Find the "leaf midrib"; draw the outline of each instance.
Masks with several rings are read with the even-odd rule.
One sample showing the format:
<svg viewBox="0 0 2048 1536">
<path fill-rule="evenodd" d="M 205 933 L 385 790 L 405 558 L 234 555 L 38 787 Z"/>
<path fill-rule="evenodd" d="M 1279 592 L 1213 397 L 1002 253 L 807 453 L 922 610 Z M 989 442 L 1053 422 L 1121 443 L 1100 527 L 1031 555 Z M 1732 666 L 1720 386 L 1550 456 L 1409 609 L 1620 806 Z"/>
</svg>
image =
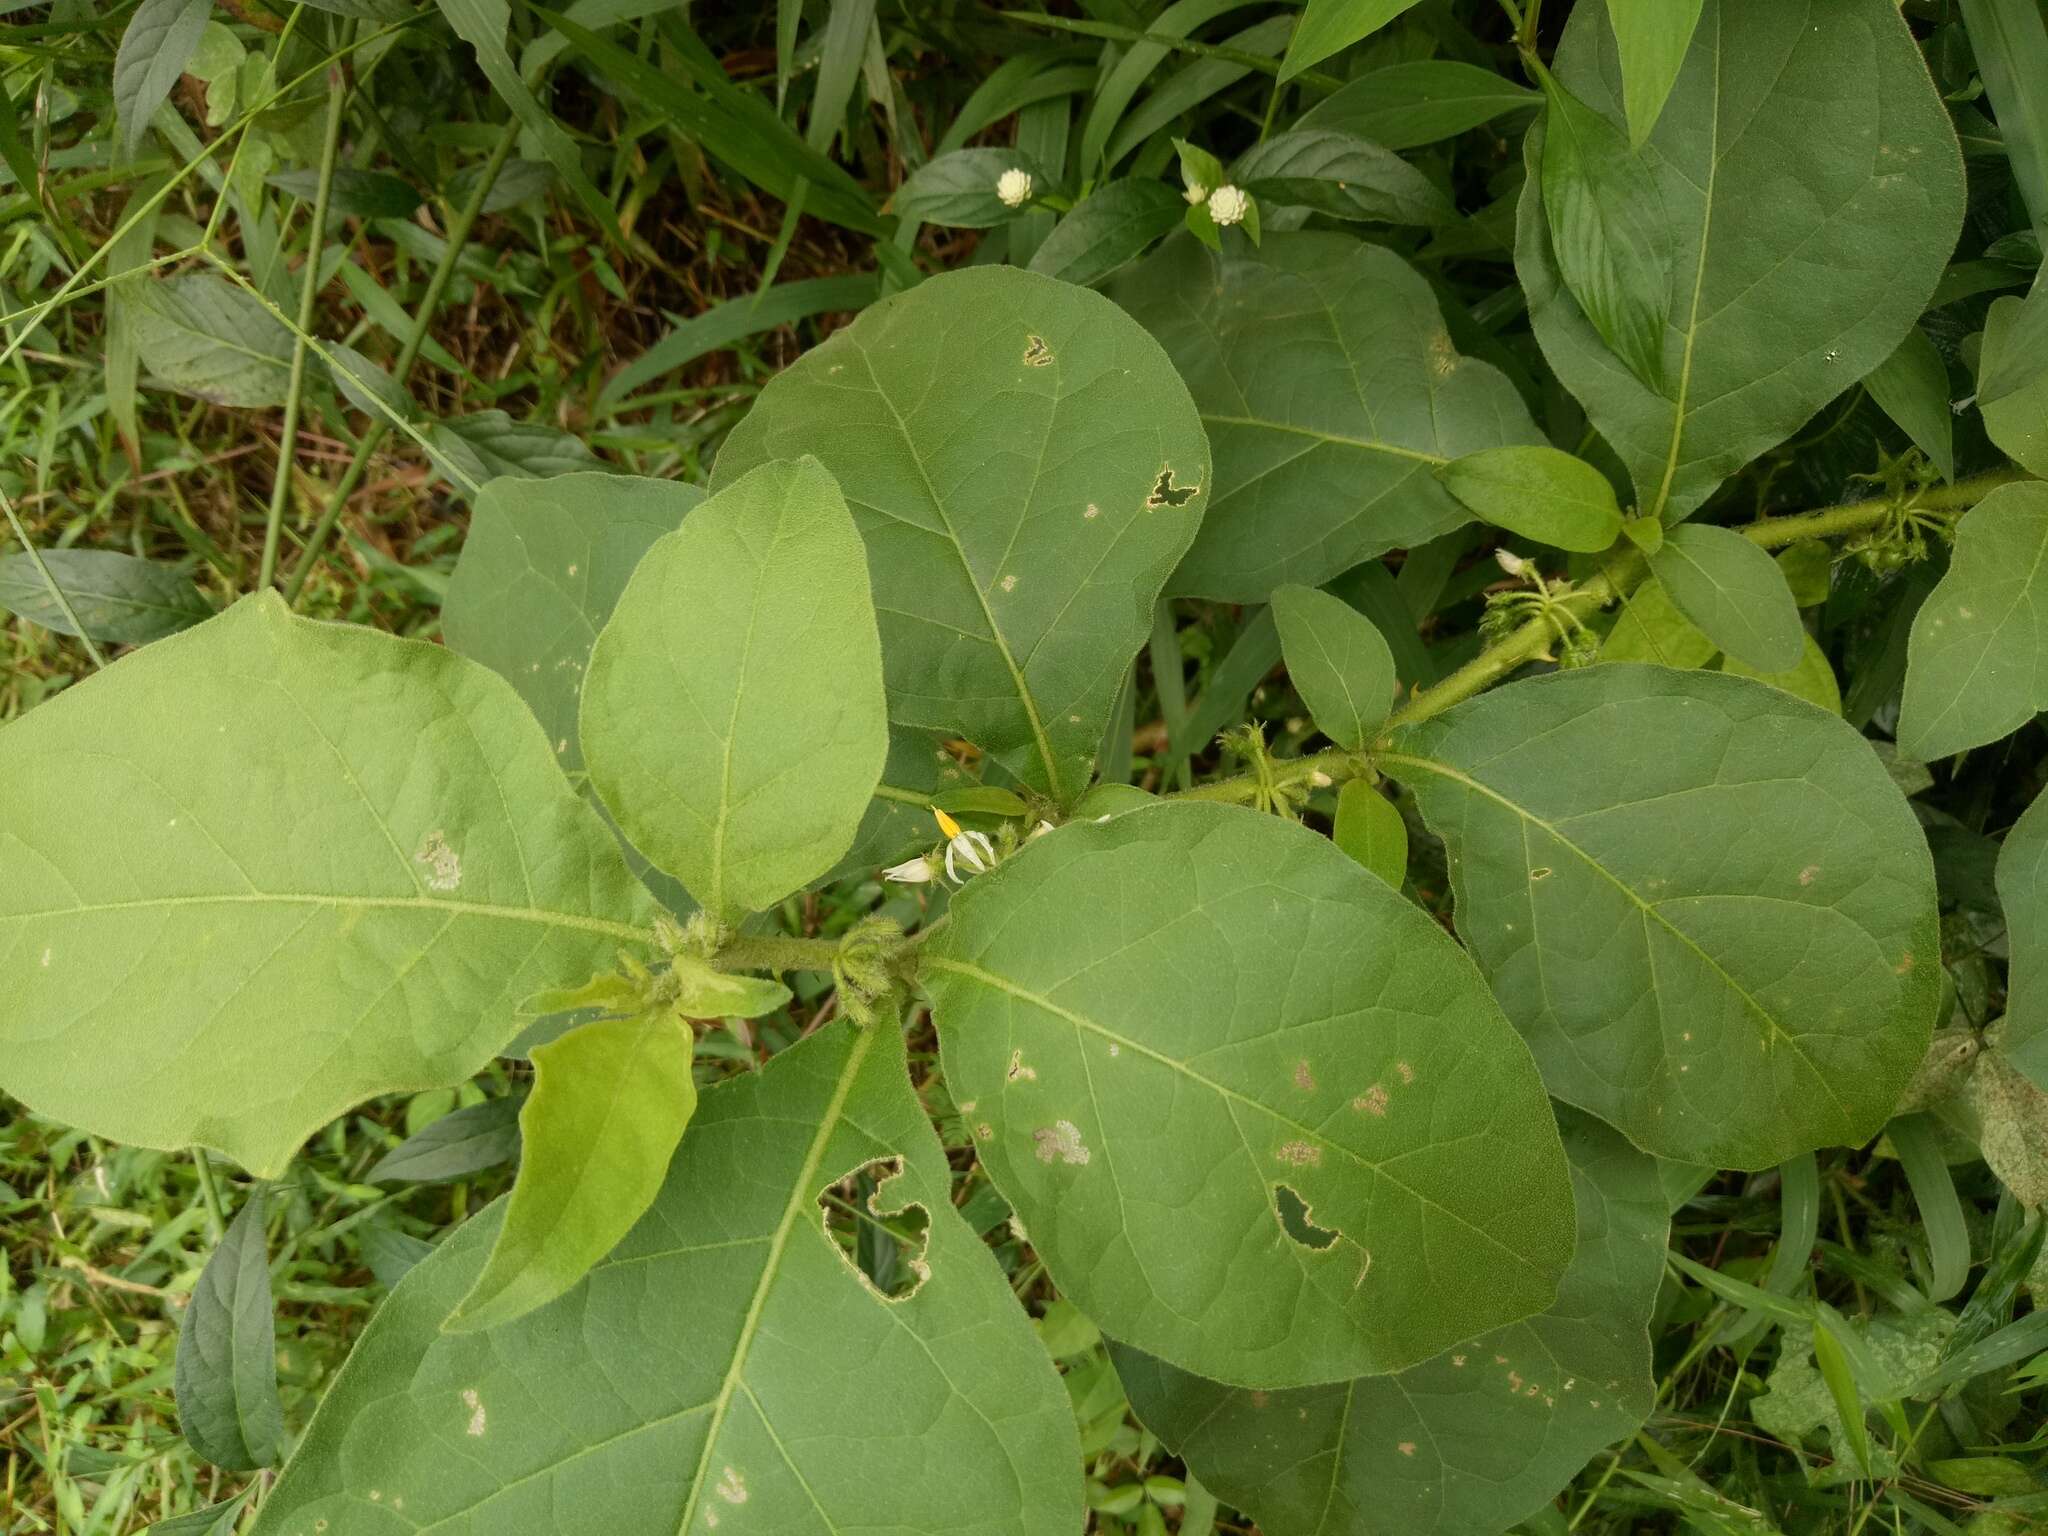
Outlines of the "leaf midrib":
<svg viewBox="0 0 2048 1536">
<path fill-rule="evenodd" d="M 0 913 L 0 924 L 93 915 L 102 913 L 224 905 L 307 905 L 366 910 L 421 910 L 457 916 L 475 916 L 544 924 L 637 941 L 646 939 L 645 930 L 613 920 L 534 907 L 501 906 L 476 902 L 445 901 L 427 897 L 386 897 L 256 891 L 252 892 L 149 897 L 122 901 L 83 903 L 67 907 Z"/>
<path fill-rule="evenodd" d="M 1746 1012 L 1762 1021 L 1771 1035 L 1781 1040 L 1827 1095 L 1846 1124 L 1856 1119 L 1829 1079 L 1789 1030 L 1714 957 L 1621 878 L 1552 824 L 1490 786 L 1440 761 L 1394 752 L 1378 753 L 1377 761 L 1389 767 L 1411 767 L 1446 778 L 1498 804 L 1526 824 L 1540 828 L 1558 844 L 1625 895 L 1649 923 L 1652 919 L 1708 968 L 1741 1000 Z"/>
<path fill-rule="evenodd" d="M 1238 426 L 1309 438 L 1326 444 L 1348 447 L 1440 467 L 1451 461 L 1444 456 L 1406 448 L 1379 440 L 1355 437 L 1254 416 L 1231 416 L 1202 412 L 1200 419 L 1204 425 Z"/>
<path fill-rule="evenodd" d="M 1721 21 L 1718 11 L 1714 17 L 1715 36 L 1712 46 L 1714 68 L 1707 176 L 1693 290 L 1690 302 L 1669 446 L 1665 469 L 1650 516 L 1661 520 L 1668 504 L 1686 428 L 1686 415 L 1713 219 L 1715 191 L 1720 157 L 1719 142 L 1721 111 Z"/>
</svg>

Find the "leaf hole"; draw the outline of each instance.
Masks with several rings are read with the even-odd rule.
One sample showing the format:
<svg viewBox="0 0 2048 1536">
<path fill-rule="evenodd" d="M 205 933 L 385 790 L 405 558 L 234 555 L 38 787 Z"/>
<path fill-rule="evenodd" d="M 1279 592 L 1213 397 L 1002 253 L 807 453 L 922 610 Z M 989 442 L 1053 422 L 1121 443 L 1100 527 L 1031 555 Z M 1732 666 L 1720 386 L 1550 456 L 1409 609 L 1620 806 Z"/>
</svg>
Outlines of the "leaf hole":
<svg viewBox="0 0 2048 1536">
<path fill-rule="evenodd" d="M 818 1197 L 822 1228 L 837 1255 L 860 1282 L 881 1299 L 898 1303 L 914 1295 L 931 1275 L 927 1255 L 930 1219 L 928 1209 L 919 1202 L 890 1203 L 884 1191 L 905 1171 L 902 1157 L 894 1155 L 870 1160 L 829 1185 Z"/>
<path fill-rule="evenodd" d="M 1315 1251 L 1323 1251 L 1332 1247 L 1341 1235 L 1338 1231 L 1317 1226 L 1312 1220 L 1312 1209 L 1292 1187 L 1284 1183 L 1274 1185 L 1275 1208 L 1279 1224 L 1286 1237 L 1297 1244 Z"/>
<path fill-rule="evenodd" d="M 1146 499 L 1147 508 L 1170 507 L 1178 508 L 1184 505 L 1200 492 L 1200 486 L 1177 486 L 1173 484 L 1173 473 L 1170 467 L 1162 467 L 1153 489 Z"/>
<path fill-rule="evenodd" d="M 1041 367 L 1049 365 L 1054 361 L 1054 354 L 1040 335 L 1027 335 L 1027 342 L 1022 361 L 1028 366 Z"/>
</svg>

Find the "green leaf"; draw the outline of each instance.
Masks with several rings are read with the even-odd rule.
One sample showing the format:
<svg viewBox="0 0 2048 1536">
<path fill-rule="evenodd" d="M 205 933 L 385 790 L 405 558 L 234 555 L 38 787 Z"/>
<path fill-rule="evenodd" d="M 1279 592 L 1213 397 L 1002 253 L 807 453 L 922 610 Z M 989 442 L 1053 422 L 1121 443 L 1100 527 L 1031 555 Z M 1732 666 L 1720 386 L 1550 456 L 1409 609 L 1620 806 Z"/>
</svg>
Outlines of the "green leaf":
<svg viewBox="0 0 2048 1536">
<path fill-rule="evenodd" d="M 679 1014 L 664 1011 L 587 1023 L 532 1051 L 536 1083 L 519 1116 L 523 1152 L 515 1184 L 485 1267 L 443 1325 L 452 1332 L 480 1333 L 524 1316 L 567 1292 L 616 1246 L 653 1203 L 699 1099 L 692 1075 L 694 1032 Z"/>
<path fill-rule="evenodd" d="M 328 372 L 336 388 L 350 405 L 368 415 L 378 423 L 417 421 L 420 412 L 408 391 L 382 367 L 355 349 L 339 343 L 327 343 Z"/>
<path fill-rule="evenodd" d="M 1953 423 L 1947 365 L 1925 332 L 1915 325 L 1891 356 L 1866 376 L 1863 382 L 1871 397 L 1894 423 L 1900 427 L 1939 469 L 1945 481 L 1954 479 Z"/>
<path fill-rule="evenodd" d="M 1977 1144 L 1989 1167 L 2021 1206 L 2032 1211 L 2048 1204 L 2048 1094 L 2006 1058 L 2001 1048 L 1980 1053 L 1965 1087 L 1965 1101 L 1978 1122 Z"/>
<path fill-rule="evenodd" d="M 1458 927 L 1509 1016 L 1532 1045 L 1552 1094 L 1600 1116 L 1656 1156 L 1721 1167 L 1763 1168 L 1820 1145 L 1861 1143 L 1880 1128 L 1924 1054 L 1942 984 L 1932 863 L 1914 816 L 1866 741 L 1848 725 L 1775 689 L 1717 673 L 1607 664 L 1505 686 L 1411 729 L 1378 766 L 1405 782 L 1448 847 Z"/>
<path fill-rule="evenodd" d="M 1540 105 L 1543 97 L 1489 70 L 1451 60 L 1431 59 L 1388 65 L 1359 76 L 1301 114 L 1297 127 L 1339 129 L 1394 151 L 1436 143 L 1511 112 Z"/>
<path fill-rule="evenodd" d="M 265 1186 L 257 1182 L 207 1261 L 181 1321 L 175 1365 L 175 1391 L 181 1433 L 195 1452 L 208 1462 L 231 1471 L 271 1466 L 281 1451 L 284 1429 L 277 1383 L 276 1346 L 267 1247 Z"/>
<path fill-rule="evenodd" d="M 501 477 L 544 478 L 600 469 L 599 460 L 582 441 L 545 424 L 515 421 L 504 411 L 492 409 L 445 420 L 431 427 L 428 440 L 434 450 L 480 488 Z"/>
<path fill-rule="evenodd" d="M 1913 618 L 1897 736 L 1901 752 L 1926 763 L 2004 738 L 2048 706 L 2048 484 L 2025 482 L 1998 487 L 1958 521 L 1949 568 Z"/>
<path fill-rule="evenodd" d="M 1607 348 L 1636 378 L 1654 390 L 1664 381 L 1664 333 L 1673 280 L 1672 227 L 1655 174 L 1621 131 L 1544 71 L 1541 78 L 1547 98 L 1539 180 L 1550 245 L 1563 283 Z"/>
<path fill-rule="evenodd" d="M 934 157 L 907 177 L 890 204 L 891 211 L 907 221 L 959 228 L 987 228 L 1008 222 L 1026 211 L 1030 200 L 1056 189 L 1055 180 L 1035 159 L 1014 148 L 985 147 L 960 150 Z M 998 194 L 999 180 L 1010 171 L 1021 171 L 1031 179 L 1027 201 L 1006 204 Z"/>
<path fill-rule="evenodd" d="M 1015 269 L 990 267 L 946 273 L 876 305 L 773 380 L 719 453 L 713 487 L 724 487 L 763 460 L 814 452 L 839 481 L 868 546 L 893 721 L 966 737 L 1032 786 L 1065 803 L 1080 794 L 1131 658 L 1149 632 L 1152 605 L 1201 521 L 1210 475 L 1208 448 L 1187 391 L 1158 347 L 1102 296 Z"/>
<path fill-rule="evenodd" d="M 330 213 L 363 217 L 410 218 L 423 201 L 415 188 L 395 175 L 337 166 L 333 172 L 329 195 Z M 311 168 L 274 174 L 266 178 L 266 183 L 311 205 L 317 195 L 319 170 Z"/>
<path fill-rule="evenodd" d="M 1362 749 L 1391 711 L 1397 688 L 1393 656 L 1380 630 L 1349 604 L 1325 591 L 1289 584 L 1273 591 L 1272 605 L 1290 677 L 1306 702 L 1318 728 L 1337 745 L 1354 751 Z"/>
<path fill-rule="evenodd" d="M 576 713 L 590 652 L 634 570 L 661 535 L 673 532 L 704 498 L 701 489 L 678 482 L 580 472 L 544 480 L 496 479 L 480 492 L 443 606 L 443 629 L 448 645 L 504 676 L 533 710 L 565 771 L 573 772 L 583 765 Z"/>
<path fill-rule="evenodd" d="M 2048 28 L 2036 0 L 1960 0 L 1971 48 L 1993 109 L 2011 172 L 2037 230 L 2048 229 Z"/>
<path fill-rule="evenodd" d="M 1608 548 L 1621 533 L 1622 517 L 1612 486 L 1597 469 L 1572 455 L 1547 446 L 1533 445 L 1490 449 L 1456 459 L 1438 472 L 1443 482 L 1460 501 L 1485 521 L 1536 541 L 1567 551 L 1597 553 Z"/>
<path fill-rule="evenodd" d="M 522 1102 L 519 1097 L 503 1097 L 458 1109 L 437 1119 L 379 1160 L 363 1177 L 365 1182 L 437 1182 L 461 1178 L 510 1162 L 518 1156 L 521 1143 L 518 1120 Z"/>
<path fill-rule="evenodd" d="M 1648 662 L 1683 670 L 1704 667 L 1713 659 L 1720 648 L 1674 606 L 1662 583 L 1651 577 L 1628 595 L 1625 607 L 1603 643 L 1599 659 L 1603 662 Z"/>
<path fill-rule="evenodd" d="M 483 1335 L 441 1334 L 438 1325 L 480 1272 L 503 1206 L 472 1220 L 421 1263 L 376 1312 L 255 1524 L 251 1536 L 393 1528 L 488 1527 L 522 1533 L 567 1530 L 566 1520 L 621 1536 L 655 1536 L 726 1531 L 900 1530 L 1026 1536 L 1081 1529 L 1080 1458 L 1068 1397 L 994 1259 L 952 1204 L 952 1173 L 909 1080 L 900 1031 L 885 1022 L 863 1031 L 841 1021 L 706 1093 L 652 1209 L 611 1255 L 551 1307 Z M 872 1213 L 914 1212 L 927 1219 L 920 1283 L 895 1301 L 877 1294 L 825 1233 L 820 1199 L 862 1170 L 881 1178 Z"/>
<path fill-rule="evenodd" d="M 1336 846 L 1398 891 L 1405 881 L 1408 862 L 1409 840 L 1405 819 L 1384 793 L 1362 779 L 1352 779 L 1340 787 L 1332 835 Z"/>
<path fill-rule="evenodd" d="M 113 69 L 113 100 L 119 123 L 119 150 L 122 159 L 133 159 L 158 108 L 165 103 L 197 47 L 211 12 L 211 0 L 143 0 L 130 18 L 117 49 Z"/>
<path fill-rule="evenodd" d="M 165 279 L 129 283 L 123 293 L 133 306 L 136 344 L 150 383 L 223 406 L 264 407 L 282 404 L 288 387 L 293 343 L 292 333 L 272 316 L 253 295 L 213 273 L 192 272 Z"/>
<path fill-rule="evenodd" d="M 1784 671 L 1768 672 L 1753 668 L 1731 656 L 1723 656 L 1719 670 L 1732 675 L 1752 678 L 1783 690 L 1838 716 L 1843 713 L 1839 682 L 1824 651 L 1810 635 L 1802 635 L 1803 654 L 1798 664 Z"/>
<path fill-rule="evenodd" d="M 1278 79 L 1282 83 L 1377 30 L 1416 4 L 1419 0 L 1306 0 L 1306 10 L 1294 28 Z"/>
<path fill-rule="evenodd" d="M 1670 529 L 1658 551 L 1649 557 L 1649 565 L 1677 609 L 1729 655 L 1763 673 L 1786 673 L 1799 665 L 1808 639 L 1783 571 L 1762 547 L 1727 528 L 1690 524 Z"/>
<path fill-rule="evenodd" d="M 921 957 L 950 1089 L 975 1133 L 975 1151 L 1061 1291 L 1115 1338 L 1216 1380 L 1270 1388 L 1401 1369 L 1473 1334 L 1548 1307 L 1572 1248 L 1568 1177 L 1537 1075 L 1461 952 L 1423 912 L 1306 828 L 1240 808 L 1182 801 L 1058 829 L 964 887 Z"/>
<path fill-rule="evenodd" d="M 1190 199 L 1191 204 L 1204 201 L 1207 195 L 1222 186 L 1227 179 L 1222 163 L 1216 155 L 1183 139 L 1175 138 L 1173 142 L 1178 156 L 1178 163 L 1184 187 L 1190 192 L 1200 189 L 1202 198 Z"/>
<path fill-rule="evenodd" d="M 41 561 L 58 585 L 87 634 L 99 641 L 137 645 L 168 636 L 211 617 L 214 610 L 188 578 L 161 564 L 112 551 L 78 549 L 41 550 Z M 41 574 L 26 554 L 0 558 L 0 609 L 60 634 L 75 634 L 71 622 L 51 596 Z"/>
<path fill-rule="evenodd" d="M 1392 252 L 1330 233 L 1272 236 L 1259 253 L 1211 257 L 1192 242 L 1172 241 L 1115 285 L 1114 297 L 1159 338 L 1195 396 L 1217 461 L 1210 511 L 1172 586 L 1176 593 L 1243 602 L 1262 601 L 1283 582 L 1319 586 L 1388 548 L 1413 548 L 1469 521 L 1469 513 L 1433 476 L 1442 463 L 1482 449 L 1542 440 L 1514 386 L 1492 366 L 1457 354 L 1429 284 Z"/>
<path fill-rule="evenodd" d="M 16 981 L 0 1025 L 0 1086 L 38 1110 L 112 1138 L 160 1148 L 206 1144 L 273 1178 L 311 1130 L 370 1095 L 453 1084 L 471 1075 L 517 1032 L 516 1002 L 543 984 L 601 968 L 652 919 L 652 904 L 627 872 L 603 823 L 565 784 L 533 720 L 500 678 L 438 646 L 292 617 L 275 594 L 260 594 L 185 633 L 141 649 L 0 730 L 0 839 L 15 849 L 0 897 L 0 952 Z"/>
<path fill-rule="evenodd" d="M 1803 539 L 1779 551 L 1775 558 L 1798 607 L 1803 608 L 1817 607 L 1827 602 L 1832 589 L 1834 554 L 1827 542 L 1817 539 Z"/>
<path fill-rule="evenodd" d="M 227 1500 L 147 1526 L 144 1536 L 231 1536 L 240 1514 L 256 1485 L 251 1485 Z"/>
<path fill-rule="evenodd" d="M 1610 26 L 1616 38 L 1630 143 L 1638 148 L 1647 140 L 1660 115 L 1684 61 L 1699 20 L 1703 0 L 1606 0 Z"/>
<path fill-rule="evenodd" d="M 2037 797 L 2005 836 L 1996 865 L 1996 890 L 2007 924 L 2010 955 L 2001 1049 L 2008 1059 L 2042 1089 L 2048 1090 L 2048 797 Z"/>
<path fill-rule="evenodd" d="M 764 465 L 721 489 L 644 555 L 591 653 L 582 707 L 582 740 L 593 784 L 634 845 L 721 919 L 765 909 L 824 873 L 851 845 L 889 749 L 881 657 L 862 544 L 839 488 L 816 459 Z"/>
<path fill-rule="evenodd" d="M 1433 226 L 1455 222 L 1458 212 L 1448 197 L 1420 171 L 1388 149 L 1341 129 L 1311 128 L 1273 135 L 1246 152 L 1233 166 L 1231 181 L 1274 206 L 1300 206 L 1347 221 Z"/>
<path fill-rule="evenodd" d="M 2048 477 L 2048 368 L 2039 367 L 2039 353 L 2048 348 L 2048 287 L 2038 287 L 2025 301 L 2008 296 L 1993 300 L 1987 315 L 1982 345 L 1979 400 L 1985 428 L 1993 443 L 2034 474 Z M 1983 386 L 2001 386 L 2006 393 L 1987 398 Z M 2027 347 L 2034 344 L 2037 354 L 2030 359 Z"/>
<path fill-rule="evenodd" d="M 1706 0 L 1689 54 L 1639 161 L 1657 184 L 1675 263 L 1663 333 L 1664 375 L 1647 385 L 1612 354 L 1561 276 L 1540 183 L 1543 132 L 1530 134 L 1515 260 L 1543 355 L 1629 470 L 1643 510 L 1671 522 L 1691 514 L 1724 479 L 1802 427 L 1820 408 L 1891 355 L 1921 313 L 1956 243 L 1965 202 L 1961 158 L 1947 114 L 1894 0 Z M 1617 54 L 1606 5 L 1574 6 L 1554 61 L 1559 82 L 1613 125 L 1622 121 Z"/>
<path fill-rule="evenodd" d="M 1054 228 L 1030 259 L 1029 270 L 1069 283 L 1091 284 L 1119 269 L 1181 223 L 1184 200 L 1163 182 L 1128 178 L 1111 181 L 1078 203 Z"/>
<path fill-rule="evenodd" d="M 1578 1248 L 1553 1306 L 1544 1313 L 1469 1341 L 1398 1374 L 1280 1392 L 1248 1391 L 1210 1383 L 1119 1346 L 1115 1359 L 1138 1416 L 1185 1460 L 1206 1486 L 1254 1518 L 1267 1536 L 1411 1536 L 1421 1533 L 1493 1533 L 1535 1513 L 1597 1450 L 1630 1436 L 1644 1421 L 1655 1395 L 1648 1327 L 1662 1274 L 1668 1220 L 1656 1163 L 1595 1120 L 1568 1110 L 1560 1117 L 1577 1206 Z"/>
</svg>

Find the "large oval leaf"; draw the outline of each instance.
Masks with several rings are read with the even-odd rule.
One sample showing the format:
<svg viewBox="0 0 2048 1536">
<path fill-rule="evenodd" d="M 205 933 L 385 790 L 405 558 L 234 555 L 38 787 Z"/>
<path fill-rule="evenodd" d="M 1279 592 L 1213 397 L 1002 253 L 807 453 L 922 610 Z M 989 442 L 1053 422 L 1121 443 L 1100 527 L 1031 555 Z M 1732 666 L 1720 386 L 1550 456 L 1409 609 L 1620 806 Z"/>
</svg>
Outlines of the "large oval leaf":
<svg viewBox="0 0 2048 1536">
<path fill-rule="evenodd" d="M 460 1082 L 517 1033 L 516 1004 L 538 988 L 599 970 L 651 920 L 652 904 L 627 871 L 603 822 L 568 789 L 529 714 L 501 678 L 437 646 L 295 618 L 269 593 L 245 599 L 219 618 L 140 650 L 0 731 L 0 843 L 8 876 L 0 885 L 0 966 L 15 980 L 0 1020 L 0 1086 L 39 1110 L 119 1140 L 166 1148 L 202 1143 L 275 1177 L 308 1132 L 371 1094 Z"/>
<path fill-rule="evenodd" d="M 1100 295 L 1013 268 L 989 267 L 946 274 L 875 306 L 771 382 L 719 455 L 713 485 L 720 490 L 762 461 L 815 454 L 837 478 L 867 542 L 893 720 L 963 735 L 1063 801 L 1079 796 L 1130 659 L 1149 631 L 1153 603 L 1200 523 L 1209 479 L 1209 451 L 1187 391 L 1156 343 Z"/>
<path fill-rule="evenodd" d="M 1675 85 L 1639 157 L 1659 188 L 1675 254 L 1659 386 L 1647 385 L 1607 348 L 1559 276 L 1540 188 L 1541 131 L 1528 138 L 1529 179 L 1520 206 L 1516 262 L 1544 356 L 1630 470 L 1643 509 L 1674 521 L 1696 509 L 1726 477 L 1800 428 L 1817 410 L 1889 357 L 1922 311 L 1955 245 L 1965 203 L 1961 156 L 1944 107 L 1894 0 L 1707 0 Z M 1623 68 L 1605 5 L 1575 5 L 1555 59 L 1556 75 L 1581 101 L 1619 126 L 1624 120 Z"/>
<path fill-rule="evenodd" d="M 598 473 L 573 473 L 546 479 L 498 478 L 487 483 L 476 499 L 469 530 L 443 602 L 443 628 L 448 645 L 507 677 L 539 719 L 565 771 L 574 772 L 583 765 L 576 715 L 591 649 L 635 568 L 656 540 L 675 529 L 704 496 L 700 488 L 678 482 Z"/>
<path fill-rule="evenodd" d="M 962 891 L 924 957 L 951 1090 L 975 1133 L 977 1154 L 1018 1213 L 1059 1288 L 1119 1339 L 1211 1378 L 1254 1387 L 1300 1385 L 1404 1368 L 1458 1340 L 1549 1306 L 1572 1247 L 1570 1189 L 1557 1133 L 1534 1068 L 1463 954 L 1421 911 L 1327 841 L 1296 825 L 1238 808 L 1183 802 L 1061 828 Z"/>
<path fill-rule="evenodd" d="M 814 458 L 762 465 L 715 494 L 644 556 L 592 651 L 579 721 L 592 782 L 633 843 L 721 919 L 764 909 L 823 874 L 850 846 L 880 777 L 889 746 L 879 641 L 862 544 L 838 487 Z"/>
<path fill-rule="evenodd" d="M 1493 1536 L 1538 1510 L 1596 1451 L 1628 1436 L 1642 1424 L 1655 1395 L 1648 1323 L 1663 1271 L 1668 1218 L 1657 1163 L 1592 1118 L 1567 1110 L 1560 1116 L 1577 1209 L 1578 1248 L 1552 1308 L 1534 1318 L 1493 1331 L 1400 1373 L 1278 1393 L 1223 1387 L 1118 1346 L 1116 1364 L 1140 1419 L 1184 1458 L 1205 1486 L 1255 1518 L 1267 1536 Z"/>
<path fill-rule="evenodd" d="M 655 1204 L 622 1244 L 573 1290 L 532 1315 L 483 1334 L 441 1334 L 439 1323 L 480 1273 L 502 1206 L 471 1222 L 410 1273 L 367 1328 L 263 1509 L 251 1536 L 464 1529 L 536 1536 L 654 1536 L 890 1530 L 1030 1536 L 1081 1528 L 1080 1454 L 1069 1400 L 993 1258 L 953 1207 L 947 1159 L 910 1085 L 899 1031 L 837 1024 L 705 1095 Z M 856 1170 L 889 1172 L 871 1200 L 877 1215 L 917 1209 L 929 1220 L 915 1290 L 893 1301 L 872 1289 L 826 1232 L 820 1198 Z"/>
<path fill-rule="evenodd" d="M 2010 952 L 2006 1012 L 2002 1030 L 2002 1052 L 2041 1089 L 2048 1092 L 2048 795 L 2035 801 L 2008 832 L 2000 848 L 1996 869 L 1996 889 L 2008 926 Z"/>
<path fill-rule="evenodd" d="M 1191 239 L 1173 241 L 1113 285 L 1114 297 L 1158 337 L 1193 391 L 1217 461 L 1210 513 L 1171 585 L 1178 594 L 1260 602 L 1283 582 L 1317 586 L 1389 548 L 1418 546 L 1468 521 L 1471 515 L 1434 477 L 1447 461 L 1486 448 L 1543 441 L 1513 385 L 1493 367 L 1458 354 L 1428 283 L 1390 251 L 1335 234 L 1270 235 L 1259 252 L 1213 256 Z"/>
<path fill-rule="evenodd" d="M 1379 765 L 1413 789 L 1425 818 L 1448 844 L 1458 927 L 1509 1016 L 1531 1044 L 1552 1093 L 1605 1119 L 1656 1155 L 1711 1166 L 1761 1168 L 1821 1145 L 1862 1142 L 1881 1127 L 1926 1049 L 1941 982 L 1932 862 L 1911 811 L 1866 741 L 1840 720 L 1773 687 L 1732 676 L 1619 663 L 1522 682 L 1466 703 L 1405 733 Z"/>
</svg>

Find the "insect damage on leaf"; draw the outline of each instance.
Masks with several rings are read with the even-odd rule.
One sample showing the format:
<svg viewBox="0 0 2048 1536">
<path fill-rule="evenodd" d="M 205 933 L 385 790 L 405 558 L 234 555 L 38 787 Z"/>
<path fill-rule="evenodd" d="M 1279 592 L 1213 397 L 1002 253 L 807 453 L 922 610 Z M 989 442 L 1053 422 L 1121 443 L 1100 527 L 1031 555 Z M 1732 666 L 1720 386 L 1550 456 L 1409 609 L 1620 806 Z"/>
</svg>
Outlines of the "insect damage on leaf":
<svg viewBox="0 0 2048 1536">
<path fill-rule="evenodd" d="M 930 1219 L 928 1209 L 917 1201 L 890 1203 L 889 1186 L 904 1173 L 901 1155 L 871 1159 L 833 1183 L 817 1198 L 824 1233 L 841 1260 L 867 1290 L 884 1301 L 901 1302 L 915 1295 L 932 1274 L 927 1258 Z"/>
<path fill-rule="evenodd" d="M 1183 506 L 1200 492 L 1200 485 L 1183 487 L 1174 484 L 1174 475 L 1171 467 L 1163 467 L 1153 488 L 1145 500 L 1148 508 Z"/>
</svg>

